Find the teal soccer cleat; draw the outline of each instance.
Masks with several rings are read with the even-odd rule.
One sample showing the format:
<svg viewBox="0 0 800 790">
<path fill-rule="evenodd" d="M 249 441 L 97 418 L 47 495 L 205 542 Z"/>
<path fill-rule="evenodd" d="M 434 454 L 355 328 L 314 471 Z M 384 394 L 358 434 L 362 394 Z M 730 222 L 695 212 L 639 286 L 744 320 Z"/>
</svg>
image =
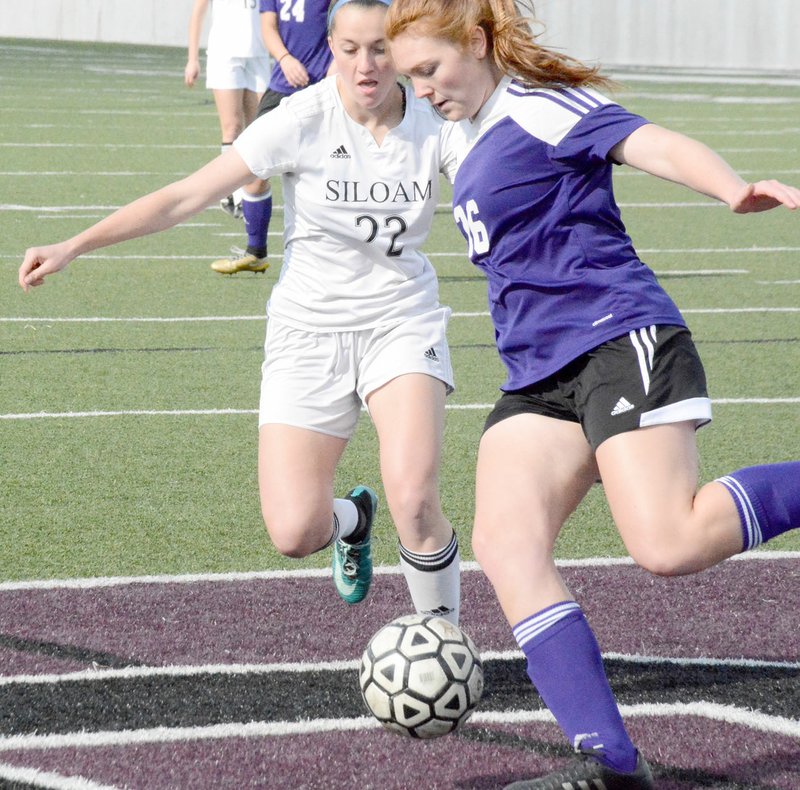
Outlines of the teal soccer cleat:
<svg viewBox="0 0 800 790">
<path fill-rule="evenodd" d="M 344 539 L 339 539 L 334 543 L 332 565 L 334 583 L 340 597 L 348 604 L 360 603 L 366 596 L 370 588 L 373 570 L 372 566 L 371 531 L 378 503 L 377 496 L 373 490 L 365 486 L 357 486 L 345 497 L 354 502 L 359 513 L 359 524 L 356 530 L 350 537 L 355 538 L 355 542 L 348 542 Z"/>
</svg>

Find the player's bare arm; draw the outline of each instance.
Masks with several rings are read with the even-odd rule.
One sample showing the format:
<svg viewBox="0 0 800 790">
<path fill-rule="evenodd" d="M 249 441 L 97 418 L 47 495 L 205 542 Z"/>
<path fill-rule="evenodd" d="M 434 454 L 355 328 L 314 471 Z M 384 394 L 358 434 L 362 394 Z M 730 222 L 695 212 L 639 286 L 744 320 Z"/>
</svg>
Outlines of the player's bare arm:
<svg viewBox="0 0 800 790">
<path fill-rule="evenodd" d="M 737 213 L 749 213 L 767 210 L 783 205 L 793 210 L 800 206 L 800 190 L 773 180 L 760 181 L 753 184 L 746 183 L 722 157 L 700 141 L 653 124 L 648 124 L 639 128 L 612 149 L 611 155 L 614 160 L 667 180 L 684 185 L 697 192 L 722 201 Z"/>
<path fill-rule="evenodd" d="M 131 202 L 81 233 L 61 243 L 27 249 L 18 277 L 20 286 L 27 292 L 29 288 L 42 285 L 46 276 L 62 270 L 73 260 L 83 254 L 124 241 L 155 233 L 177 225 L 222 198 L 232 190 L 252 180 L 253 175 L 235 150 L 230 149 L 191 175 Z"/>
<path fill-rule="evenodd" d="M 279 31 L 277 14 L 273 12 L 263 12 L 261 16 L 261 24 L 262 36 L 269 53 L 280 66 L 289 85 L 296 88 L 304 87 L 309 84 L 309 75 L 304 65 L 290 53 L 281 36 Z"/>
<path fill-rule="evenodd" d="M 194 4 L 190 19 L 189 32 L 189 42 L 187 60 L 184 72 L 184 82 L 189 87 L 193 87 L 200 73 L 200 58 L 199 54 L 201 33 L 205 14 L 208 4 L 208 0 L 196 0 Z"/>
</svg>

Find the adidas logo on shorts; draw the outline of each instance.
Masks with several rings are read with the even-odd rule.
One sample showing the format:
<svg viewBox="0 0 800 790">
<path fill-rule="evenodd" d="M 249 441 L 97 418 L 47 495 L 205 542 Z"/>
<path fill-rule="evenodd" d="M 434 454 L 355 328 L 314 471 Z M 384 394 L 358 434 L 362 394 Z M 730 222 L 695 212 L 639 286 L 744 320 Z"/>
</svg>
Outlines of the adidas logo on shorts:
<svg viewBox="0 0 800 790">
<path fill-rule="evenodd" d="M 424 357 L 430 360 L 438 362 L 439 360 L 435 350 L 432 346 L 425 352 Z"/>
<path fill-rule="evenodd" d="M 621 397 L 616 404 L 611 412 L 611 416 L 617 416 L 626 412 L 633 410 L 635 408 L 625 397 Z"/>
<path fill-rule="evenodd" d="M 351 158 L 344 145 L 341 145 L 330 154 L 330 158 L 347 159 Z"/>
</svg>

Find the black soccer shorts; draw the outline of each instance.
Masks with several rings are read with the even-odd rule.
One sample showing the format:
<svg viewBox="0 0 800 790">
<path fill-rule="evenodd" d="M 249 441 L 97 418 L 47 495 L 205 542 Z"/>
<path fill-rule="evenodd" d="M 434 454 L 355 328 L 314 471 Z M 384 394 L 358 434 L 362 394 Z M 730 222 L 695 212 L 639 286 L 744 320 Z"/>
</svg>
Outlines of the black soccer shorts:
<svg viewBox="0 0 800 790">
<path fill-rule="evenodd" d="M 708 395 L 704 369 L 688 329 L 677 326 L 649 326 L 628 333 L 604 344 L 579 357 L 551 376 L 522 389 L 503 393 L 485 422 L 484 432 L 500 421 L 517 414 L 530 413 L 580 423 L 593 450 L 611 436 L 643 427 L 693 420 L 697 428 L 711 420 L 711 403 Z"/>
</svg>

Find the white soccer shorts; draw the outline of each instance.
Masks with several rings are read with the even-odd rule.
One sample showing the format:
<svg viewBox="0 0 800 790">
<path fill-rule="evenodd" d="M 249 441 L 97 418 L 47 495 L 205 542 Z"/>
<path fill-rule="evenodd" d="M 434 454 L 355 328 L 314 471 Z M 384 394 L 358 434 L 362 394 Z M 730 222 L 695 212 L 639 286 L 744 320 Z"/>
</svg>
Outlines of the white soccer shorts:
<svg viewBox="0 0 800 790">
<path fill-rule="evenodd" d="M 212 55 L 207 56 L 206 71 L 206 88 L 213 90 L 226 90 L 245 89 L 261 95 L 268 86 L 271 71 L 269 57 L 221 57 Z"/>
<path fill-rule="evenodd" d="M 259 424 L 274 423 L 296 426 L 347 439 L 353 435 L 363 405 L 369 394 L 398 376 L 413 373 L 427 374 L 444 382 L 449 394 L 453 389 L 453 371 L 445 332 L 451 309 L 442 307 L 399 323 L 364 330 L 320 333 L 297 329 L 272 318 L 268 322 L 262 371 Z"/>
</svg>

